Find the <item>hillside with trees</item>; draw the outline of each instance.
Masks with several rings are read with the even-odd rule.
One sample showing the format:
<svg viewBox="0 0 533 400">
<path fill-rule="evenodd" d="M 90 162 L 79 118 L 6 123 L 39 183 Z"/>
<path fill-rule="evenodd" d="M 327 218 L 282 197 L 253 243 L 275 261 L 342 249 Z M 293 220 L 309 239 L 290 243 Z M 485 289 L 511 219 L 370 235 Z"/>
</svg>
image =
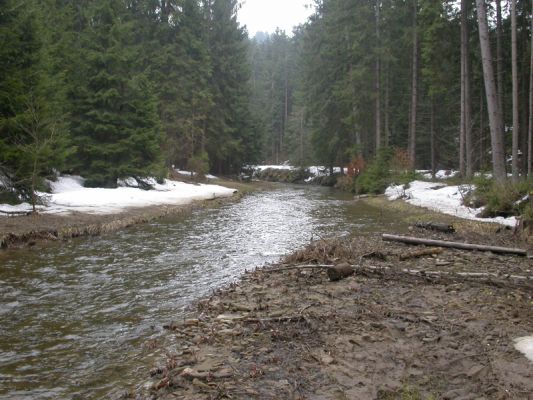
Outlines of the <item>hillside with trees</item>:
<svg viewBox="0 0 533 400">
<path fill-rule="evenodd" d="M 531 173 L 533 161 L 532 143 L 533 103 L 531 2 L 468 0 L 456 1 L 410 0 L 317 0 L 315 13 L 293 32 L 261 33 L 251 40 L 237 20 L 238 0 L 34 1 L 20 2 L 5 0 L 0 5 L 0 172 L 4 197 L 31 198 L 36 189 L 44 189 L 44 179 L 62 172 L 84 175 L 89 186 L 114 187 L 119 177 L 164 177 L 169 167 L 224 174 L 238 173 L 243 164 L 259 162 L 281 163 L 289 160 L 293 165 L 360 166 L 396 161 L 408 169 L 459 169 L 462 178 L 470 179 L 476 171 L 490 171 L 500 183 L 511 173 L 514 181 Z"/>
<path fill-rule="evenodd" d="M 491 171 L 498 181 L 506 180 L 506 170 L 516 178 L 531 173 L 531 2 L 439 1 L 426 0 L 400 1 L 318 0 L 315 14 L 290 37 L 281 31 L 252 42 L 252 62 L 254 93 L 252 108 L 265 110 L 262 120 L 266 141 L 262 156 L 273 162 L 288 159 L 294 164 L 317 162 L 330 166 L 348 165 L 354 159 L 374 160 L 379 153 L 391 148 L 411 168 L 436 170 L 458 168 L 463 178 L 472 178 L 474 171 Z"/>
<path fill-rule="evenodd" d="M 6 0 L 0 5 L 0 172 L 4 186 L 16 189 L 3 196 L 17 194 L 27 200 L 35 189 L 44 189 L 43 179 L 62 171 L 84 176 L 88 186 L 116 187 L 118 177 L 165 177 L 167 167 L 189 168 L 206 172 L 229 173 L 238 171 L 242 163 L 255 161 L 259 147 L 249 106 L 249 85 L 248 44 L 246 31 L 236 22 L 237 0 L 87 1 L 58 1 L 54 0 L 21 2 Z"/>
</svg>

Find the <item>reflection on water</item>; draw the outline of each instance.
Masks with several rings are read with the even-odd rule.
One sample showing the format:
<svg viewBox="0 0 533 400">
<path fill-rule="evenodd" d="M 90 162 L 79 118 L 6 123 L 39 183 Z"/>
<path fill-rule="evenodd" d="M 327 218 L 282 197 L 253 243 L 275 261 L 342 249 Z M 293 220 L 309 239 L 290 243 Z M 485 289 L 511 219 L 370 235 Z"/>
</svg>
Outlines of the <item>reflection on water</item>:
<svg viewBox="0 0 533 400">
<path fill-rule="evenodd" d="M 243 271 L 270 262 L 317 237 L 361 231 L 377 230 L 393 218 L 370 208 L 359 205 L 327 189 L 310 187 L 287 186 L 274 191 L 251 194 L 238 203 L 195 212 L 191 216 L 171 218 L 131 228 L 118 233 L 35 249 L 0 253 L 0 397 L 7 399 L 99 398 L 118 387 L 129 386 L 145 376 L 149 349 L 143 348 L 143 343 L 162 334 L 161 324 L 182 318 L 188 305 L 212 290 L 236 280 Z"/>
</svg>

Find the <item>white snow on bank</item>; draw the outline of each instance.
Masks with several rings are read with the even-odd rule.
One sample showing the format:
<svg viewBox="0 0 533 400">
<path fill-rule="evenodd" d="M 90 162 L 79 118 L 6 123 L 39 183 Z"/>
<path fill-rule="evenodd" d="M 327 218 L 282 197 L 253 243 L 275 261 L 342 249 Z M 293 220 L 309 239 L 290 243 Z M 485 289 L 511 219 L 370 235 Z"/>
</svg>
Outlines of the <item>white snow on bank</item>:
<svg viewBox="0 0 533 400">
<path fill-rule="evenodd" d="M 295 167 L 288 165 L 256 165 L 250 167 L 255 171 L 263 171 L 268 169 L 283 170 L 292 170 L 296 169 Z"/>
<path fill-rule="evenodd" d="M 179 174 L 184 176 L 191 177 L 196 176 L 197 173 L 195 172 L 188 171 L 175 169 L 175 171 Z M 210 174 L 205 175 L 206 180 L 207 179 L 210 179 L 215 180 L 219 178 L 215 176 Z"/>
<path fill-rule="evenodd" d="M 48 204 L 46 207 L 39 207 L 39 212 L 50 213 L 64 213 L 79 212 L 95 214 L 106 214 L 120 212 L 129 207 L 143 207 L 155 205 L 176 205 L 187 204 L 195 200 L 203 200 L 230 196 L 237 190 L 215 185 L 198 185 L 175 181 L 165 180 L 162 185 L 152 181 L 155 190 L 143 190 L 133 187 L 119 187 L 115 189 L 93 188 L 83 188 L 83 178 L 74 176 L 64 176 L 51 183 L 52 194 L 46 195 Z M 16 206 L 0 205 L 0 209 L 7 211 L 31 211 L 31 206 L 25 203 Z"/>
<path fill-rule="evenodd" d="M 418 181 L 414 181 L 409 184 L 406 190 L 403 185 L 391 186 L 386 190 L 385 194 L 390 200 L 401 199 L 405 199 L 408 203 L 435 211 L 467 219 L 488 222 L 495 222 L 500 224 L 514 227 L 517 221 L 515 217 L 503 218 L 504 217 L 488 218 L 480 218 L 476 216 L 484 209 L 470 208 L 462 205 L 463 199 L 466 194 L 472 187 L 468 185 L 458 186 L 447 186 L 439 183 Z"/>
<path fill-rule="evenodd" d="M 330 172 L 329 168 L 322 166 L 296 167 L 289 165 L 283 164 L 281 165 L 258 165 L 248 166 L 247 168 L 251 169 L 255 171 L 263 171 L 268 169 L 281 170 L 296 170 L 302 168 L 308 171 L 312 175 L 316 177 L 321 176 L 327 176 Z M 334 167 L 333 170 L 334 173 L 340 173 L 342 168 L 338 167 Z M 344 172 L 347 173 L 348 168 L 344 168 Z"/>
<path fill-rule="evenodd" d="M 440 180 L 452 178 L 458 175 L 460 171 L 450 170 L 437 170 L 435 174 L 435 179 L 439 179 Z M 415 172 L 422 175 L 424 179 L 433 179 L 432 174 L 430 170 L 418 170 Z"/>
<path fill-rule="evenodd" d="M 533 362 L 533 336 L 526 336 L 528 337 L 523 337 L 515 339 L 514 338 L 515 346 L 514 344 L 515 349 L 524 354 L 526 358 Z"/>
</svg>

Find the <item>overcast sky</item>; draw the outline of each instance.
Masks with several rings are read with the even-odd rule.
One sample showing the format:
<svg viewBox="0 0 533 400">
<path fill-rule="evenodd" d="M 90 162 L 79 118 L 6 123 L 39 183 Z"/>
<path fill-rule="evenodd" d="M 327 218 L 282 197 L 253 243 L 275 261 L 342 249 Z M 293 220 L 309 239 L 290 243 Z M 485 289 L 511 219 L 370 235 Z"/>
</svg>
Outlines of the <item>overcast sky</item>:
<svg viewBox="0 0 533 400">
<path fill-rule="evenodd" d="M 308 17 L 313 11 L 313 7 L 305 8 L 306 4 L 311 5 L 313 0 L 241 0 L 242 7 L 239 11 L 238 18 L 242 25 L 246 25 L 250 37 L 252 37 L 259 31 L 273 33 L 277 27 L 286 31 L 287 34 L 291 35 L 293 26 L 298 25 L 306 21 Z"/>
</svg>

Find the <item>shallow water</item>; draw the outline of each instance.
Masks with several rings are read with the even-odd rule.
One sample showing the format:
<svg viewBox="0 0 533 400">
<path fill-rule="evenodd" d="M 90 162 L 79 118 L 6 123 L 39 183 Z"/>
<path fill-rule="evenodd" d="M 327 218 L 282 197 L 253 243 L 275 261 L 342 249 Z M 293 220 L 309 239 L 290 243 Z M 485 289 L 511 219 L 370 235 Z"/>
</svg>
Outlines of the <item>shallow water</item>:
<svg viewBox="0 0 533 400">
<path fill-rule="evenodd" d="M 349 197 L 324 188 L 297 186 L 285 186 L 275 190 L 250 194 L 237 203 L 196 211 L 186 217 L 173 217 L 134 227 L 117 233 L 25 250 L 0 252 L 0 399 L 40 399 L 101 398 L 121 387 L 130 387 L 146 378 L 152 351 L 146 344 L 164 334 L 161 325 L 184 317 L 190 303 L 235 280 L 246 270 L 278 260 L 281 256 L 307 244 L 311 239 L 332 235 L 385 230 L 396 224 L 394 215 L 351 201 Z"/>
</svg>

